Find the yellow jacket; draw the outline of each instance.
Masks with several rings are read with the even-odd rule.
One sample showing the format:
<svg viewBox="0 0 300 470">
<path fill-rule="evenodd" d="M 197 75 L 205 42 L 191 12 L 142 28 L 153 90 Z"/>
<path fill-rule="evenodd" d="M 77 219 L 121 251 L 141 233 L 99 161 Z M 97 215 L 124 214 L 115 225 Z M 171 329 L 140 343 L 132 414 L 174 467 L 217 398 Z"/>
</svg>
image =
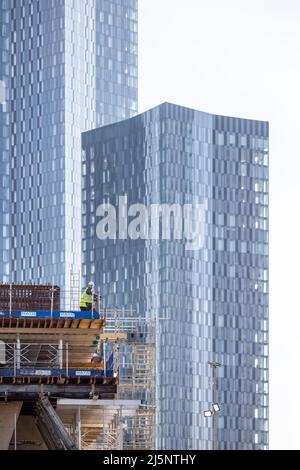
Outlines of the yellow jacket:
<svg viewBox="0 0 300 470">
<path fill-rule="evenodd" d="M 93 302 L 93 298 L 92 291 L 90 294 L 86 292 L 91 289 L 87 288 L 86 288 L 83 293 L 81 297 L 80 303 L 80 307 L 86 307 L 88 303 L 89 304 L 92 304 Z"/>
</svg>

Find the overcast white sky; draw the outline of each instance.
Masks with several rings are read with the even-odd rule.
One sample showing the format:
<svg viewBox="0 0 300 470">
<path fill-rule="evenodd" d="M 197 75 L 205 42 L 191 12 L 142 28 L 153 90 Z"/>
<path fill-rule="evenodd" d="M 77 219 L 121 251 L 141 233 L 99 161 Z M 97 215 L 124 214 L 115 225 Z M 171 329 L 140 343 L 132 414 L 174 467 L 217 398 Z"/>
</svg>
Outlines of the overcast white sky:
<svg viewBox="0 0 300 470">
<path fill-rule="evenodd" d="M 299 221 L 300 181 L 300 118 L 300 0 L 139 0 L 140 64 L 140 112 L 166 101 L 218 114 L 266 120 L 270 121 L 270 448 L 275 449 L 300 449 L 299 423 L 300 419 L 299 393 L 300 385 L 300 313 L 299 305 L 300 289 Z"/>
</svg>

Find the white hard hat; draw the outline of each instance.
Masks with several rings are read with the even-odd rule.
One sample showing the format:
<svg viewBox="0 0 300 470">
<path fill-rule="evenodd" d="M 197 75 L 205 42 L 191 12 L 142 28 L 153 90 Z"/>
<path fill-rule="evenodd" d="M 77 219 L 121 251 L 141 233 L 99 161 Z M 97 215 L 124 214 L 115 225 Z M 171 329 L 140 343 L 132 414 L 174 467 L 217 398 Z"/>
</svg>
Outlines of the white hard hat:
<svg viewBox="0 0 300 470">
<path fill-rule="evenodd" d="M 90 286 L 94 286 L 94 282 L 91 281 L 87 284 Z"/>
</svg>

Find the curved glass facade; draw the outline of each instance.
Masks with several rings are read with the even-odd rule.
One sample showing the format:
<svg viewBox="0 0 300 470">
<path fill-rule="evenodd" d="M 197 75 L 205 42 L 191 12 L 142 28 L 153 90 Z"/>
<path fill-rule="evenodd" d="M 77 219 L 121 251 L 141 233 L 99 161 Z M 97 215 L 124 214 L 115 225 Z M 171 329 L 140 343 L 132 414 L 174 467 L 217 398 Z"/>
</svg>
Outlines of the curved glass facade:
<svg viewBox="0 0 300 470">
<path fill-rule="evenodd" d="M 217 396 L 221 409 L 218 422 L 219 449 L 266 449 L 268 444 L 268 123 L 213 115 L 166 103 L 131 119 L 84 133 L 82 138 L 83 198 L 83 266 L 85 281 L 92 279 L 100 287 L 105 305 L 135 309 L 139 315 L 157 319 L 157 447 L 165 449 L 210 449 L 212 445 L 212 421 L 202 415 L 212 404 L 212 373 L 208 361 L 216 360 L 220 362 Z M 199 249 L 187 250 L 187 240 L 141 237 L 135 240 L 119 225 L 132 204 L 141 204 L 148 208 L 152 205 L 175 204 L 180 206 L 201 204 L 204 208 L 203 243 Z M 99 240 L 100 205 L 106 202 L 115 207 L 116 233 Z M 127 208 L 121 203 L 119 197 L 126 195 Z M 155 217 L 150 222 L 151 227 L 156 224 Z M 175 222 L 171 220 L 171 228 L 175 229 Z"/>
<path fill-rule="evenodd" d="M 1 72 L 7 76 L 8 114 L 0 116 L 11 126 L 5 129 L 0 144 L 5 150 L 1 157 L 1 179 L 5 178 L 5 185 L 1 186 L 0 201 L 6 206 L 7 188 L 6 184 L 7 162 L 10 161 L 11 201 L 11 265 L 9 269 L 4 265 L 4 280 L 15 282 L 52 282 L 69 287 L 70 270 L 79 272 L 81 265 L 81 221 L 80 217 L 81 201 L 81 132 L 96 126 L 106 124 L 135 115 L 137 111 L 137 0 L 51 0 L 47 1 L 31 0 L 2 0 L 1 13 L 3 19 L 1 47 L 6 49 L 2 52 Z M 6 243 L 6 217 L 0 224 L 4 237 L 0 235 L 0 246 Z"/>
</svg>

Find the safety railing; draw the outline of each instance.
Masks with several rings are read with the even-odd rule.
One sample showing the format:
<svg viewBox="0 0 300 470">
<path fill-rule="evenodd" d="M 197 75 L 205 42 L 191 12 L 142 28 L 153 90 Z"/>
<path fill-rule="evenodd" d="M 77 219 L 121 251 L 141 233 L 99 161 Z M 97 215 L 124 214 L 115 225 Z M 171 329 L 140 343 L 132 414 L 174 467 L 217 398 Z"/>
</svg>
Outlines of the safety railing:
<svg viewBox="0 0 300 470">
<path fill-rule="evenodd" d="M 56 375 L 60 372 L 67 376 L 72 375 L 75 370 L 78 377 L 95 375 L 113 377 L 113 359 L 104 366 L 103 356 L 99 355 L 96 362 L 93 361 L 94 355 L 94 348 L 90 346 L 80 346 L 66 343 L 61 340 L 57 343 L 25 343 L 18 340 L 15 342 L 1 342 L 0 370 L 0 375 L 16 376 L 19 375 Z"/>
<path fill-rule="evenodd" d="M 0 284 L 0 312 L 5 312 L 10 316 L 17 311 L 40 311 L 49 312 L 50 318 L 53 312 L 62 311 L 70 311 L 74 312 L 81 311 L 82 307 L 80 305 L 84 289 L 63 289 L 56 285 L 6 284 Z M 100 289 L 96 288 L 92 288 L 92 294 L 93 302 L 86 307 L 85 311 L 91 313 L 100 311 L 101 305 Z"/>
</svg>

